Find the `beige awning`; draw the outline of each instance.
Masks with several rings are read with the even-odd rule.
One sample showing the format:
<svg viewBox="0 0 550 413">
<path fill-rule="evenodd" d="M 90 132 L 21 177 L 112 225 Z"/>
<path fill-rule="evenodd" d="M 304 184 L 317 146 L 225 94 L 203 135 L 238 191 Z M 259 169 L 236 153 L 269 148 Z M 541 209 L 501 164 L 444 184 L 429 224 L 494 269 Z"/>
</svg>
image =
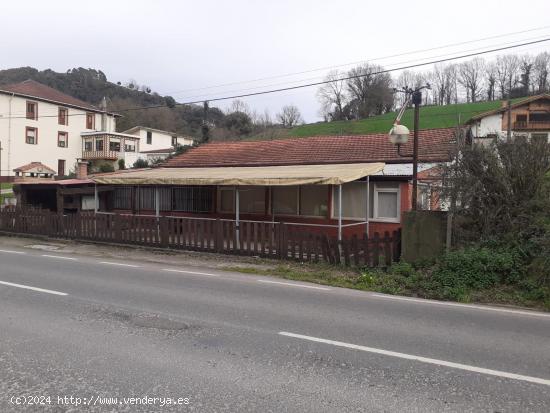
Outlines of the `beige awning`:
<svg viewBox="0 0 550 413">
<path fill-rule="evenodd" d="M 238 185 L 277 186 L 315 184 L 321 185 L 334 184 L 342 184 L 375 174 L 384 168 L 385 163 L 360 163 L 354 164 L 301 165 L 285 166 L 245 167 L 179 168 L 160 168 L 146 169 L 133 171 L 129 170 L 91 177 L 92 180 L 99 184 L 155 185 Z"/>
</svg>

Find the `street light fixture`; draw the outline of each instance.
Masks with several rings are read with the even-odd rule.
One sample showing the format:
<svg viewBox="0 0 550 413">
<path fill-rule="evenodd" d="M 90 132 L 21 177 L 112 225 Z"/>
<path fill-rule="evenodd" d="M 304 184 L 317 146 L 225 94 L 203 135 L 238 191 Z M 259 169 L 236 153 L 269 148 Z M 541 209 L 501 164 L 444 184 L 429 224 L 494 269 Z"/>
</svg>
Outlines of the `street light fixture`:
<svg viewBox="0 0 550 413">
<path fill-rule="evenodd" d="M 400 157 L 410 157 L 410 154 L 401 154 L 401 145 L 407 143 L 410 133 L 409 129 L 405 126 L 400 124 L 401 119 L 406 109 L 411 102 L 414 106 L 413 145 L 413 175 L 412 206 L 412 210 L 417 210 L 417 193 L 418 181 L 417 177 L 418 171 L 418 141 L 419 119 L 419 110 L 422 99 L 421 89 L 431 89 L 430 83 L 413 89 L 406 86 L 401 89 L 395 89 L 395 92 L 405 93 L 406 98 L 404 103 L 400 110 L 392 128 L 389 133 L 389 138 L 391 143 L 397 146 L 397 151 Z"/>
</svg>

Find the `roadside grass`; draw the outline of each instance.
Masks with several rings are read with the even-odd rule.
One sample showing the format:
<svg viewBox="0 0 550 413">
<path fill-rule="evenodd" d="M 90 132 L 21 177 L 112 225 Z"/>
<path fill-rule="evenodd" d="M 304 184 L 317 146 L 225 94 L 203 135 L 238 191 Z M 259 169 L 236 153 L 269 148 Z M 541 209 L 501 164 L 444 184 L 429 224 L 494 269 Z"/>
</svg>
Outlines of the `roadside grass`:
<svg viewBox="0 0 550 413">
<path fill-rule="evenodd" d="M 13 187 L 13 183 L 0 183 L 0 189 L 4 190 L 5 189 L 12 189 Z"/>
<path fill-rule="evenodd" d="M 243 266 L 238 265 L 221 267 L 224 270 L 256 275 L 276 277 L 296 281 L 309 282 L 322 285 L 412 297 L 450 301 L 524 307 L 545 311 L 550 311 L 550 290 L 529 287 L 524 285 L 506 284 L 495 285 L 489 288 L 480 288 L 476 289 L 468 288 L 453 290 L 453 295 L 449 296 L 448 287 L 443 284 L 434 282 L 433 271 L 434 263 L 422 263 L 418 269 L 404 262 L 396 263 L 387 269 L 381 268 L 358 269 L 338 267 L 322 264 L 293 263 L 293 262 L 267 267 Z"/>
<path fill-rule="evenodd" d="M 289 131 L 289 137 L 301 137 L 325 135 L 348 135 L 382 133 L 386 133 L 390 130 L 397 115 L 397 111 L 360 120 L 345 121 L 323 122 L 301 125 L 294 128 Z M 420 114 L 420 129 L 447 128 L 454 127 L 465 122 L 475 115 L 501 107 L 503 101 L 494 101 L 490 102 L 484 102 L 468 103 L 440 106 L 429 106 L 421 107 Z M 401 122 L 412 130 L 414 109 L 407 109 L 404 114 Z"/>
</svg>

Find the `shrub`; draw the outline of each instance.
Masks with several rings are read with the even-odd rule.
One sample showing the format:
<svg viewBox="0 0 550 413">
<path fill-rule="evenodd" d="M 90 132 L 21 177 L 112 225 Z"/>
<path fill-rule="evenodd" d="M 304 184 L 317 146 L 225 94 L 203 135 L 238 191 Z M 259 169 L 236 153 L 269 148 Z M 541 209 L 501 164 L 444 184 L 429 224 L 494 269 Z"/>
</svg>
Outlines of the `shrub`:
<svg viewBox="0 0 550 413">
<path fill-rule="evenodd" d="M 140 158 L 139 158 L 134 162 L 133 167 L 134 168 L 136 169 L 141 168 L 145 168 L 149 167 L 149 164 L 147 160 Z"/>
<path fill-rule="evenodd" d="M 98 168 L 99 172 L 104 173 L 113 172 L 115 171 L 114 167 L 112 163 L 104 162 L 100 164 Z"/>
<path fill-rule="evenodd" d="M 118 166 L 119 170 L 124 170 L 125 168 L 125 160 L 122 158 L 118 160 Z"/>
</svg>

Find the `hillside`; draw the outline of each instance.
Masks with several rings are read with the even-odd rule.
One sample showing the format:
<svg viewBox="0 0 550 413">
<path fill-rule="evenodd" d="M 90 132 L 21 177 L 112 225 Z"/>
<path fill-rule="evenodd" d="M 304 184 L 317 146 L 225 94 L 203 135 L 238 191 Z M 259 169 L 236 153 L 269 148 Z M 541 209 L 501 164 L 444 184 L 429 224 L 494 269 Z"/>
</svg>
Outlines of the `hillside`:
<svg viewBox="0 0 550 413">
<path fill-rule="evenodd" d="M 346 121 L 324 122 L 302 125 L 294 128 L 289 131 L 288 137 L 300 137 L 320 135 L 347 135 L 377 133 L 389 132 L 397 115 L 397 112 L 391 112 L 382 115 L 356 121 Z M 467 103 L 444 106 L 431 106 L 421 107 L 420 112 L 420 129 L 426 129 L 454 127 L 463 122 L 480 113 L 495 109 L 502 105 L 502 101 L 492 101 L 490 102 Z M 401 122 L 412 130 L 413 124 L 413 109 L 407 109 L 404 114 Z"/>
</svg>

